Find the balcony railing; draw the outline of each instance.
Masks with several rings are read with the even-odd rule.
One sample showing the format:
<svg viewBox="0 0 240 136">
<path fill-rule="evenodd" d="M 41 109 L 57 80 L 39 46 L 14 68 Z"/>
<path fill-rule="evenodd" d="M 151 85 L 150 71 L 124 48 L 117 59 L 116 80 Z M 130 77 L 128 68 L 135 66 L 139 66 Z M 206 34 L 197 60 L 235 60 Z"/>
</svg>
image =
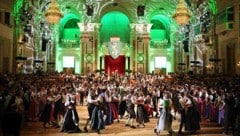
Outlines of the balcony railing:
<svg viewBox="0 0 240 136">
<path fill-rule="evenodd" d="M 152 41 L 150 43 L 150 47 L 153 48 L 159 48 L 163 49 L 170 48 L 170 45 L 168 40 L 166 39 L 162 40 L 158 40 Z"/>
<path fill-rule="evenodd" d="M 62 48 L 80 48 L 79 40 L 64 39 L 62 39 L 59 47 Z"/>
</svg>

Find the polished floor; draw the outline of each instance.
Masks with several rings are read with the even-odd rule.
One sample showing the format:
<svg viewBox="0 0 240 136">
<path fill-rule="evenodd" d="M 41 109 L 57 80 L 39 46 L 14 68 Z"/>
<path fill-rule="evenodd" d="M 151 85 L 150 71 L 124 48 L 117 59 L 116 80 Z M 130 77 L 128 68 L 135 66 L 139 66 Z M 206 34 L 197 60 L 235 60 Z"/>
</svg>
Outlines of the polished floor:
<svg viewBox="0 0 240 136">
<path fill-rule="evenodd" d="M 156 135 L 153 130 L 155 126 L 157 119 L 158 118 L 150 118 L 150 122 L 145 124 L 145 128 L 139 128 L 133 129 L 129 127 L 125 127 L 125 123 L 126 119 L 121 119 L 119 123 L 115 122 L 111 125 L 107 126 L 106 127 L 105 129 L 101 131 L 101 134 L 97 134 L 96 132 L 89 129 L 88 133 L 81 132 L 83 133 L 74 133 L 68 134 L 70 133 L 64 133 L 60 132 L 60 128 L 57 128 L 59 129 L 49 127 L 48 129 L 43 129 L 42 125 L 41 123 L 37 121 L 33 122 L 27 122 L 21 133 L 21 136 L 73 136 L 95 136 L 99 135 L 104 136 L 154 136 Z M 194 134 L 190 134 L 186 132 L 185 131 L 184 135 L 201 136 L 222 136 L 222 127 L 218 127 L 216 123 L 211 123 L 205 120 L 201 122 L 201 130 L 198 131 Z M 80 127 L 83 131 L 83 124 L 85 123 L 88 116 L 86 108 L 88 107 L 84 106 L 78 106 L 77 108 L 80 119 Z M 176 120 L 174 120 L 173 125 L 173 131 L 177 132 L 179 126 L 179 122 Z M 168 136 L 168 132 L 164 131 L 159 135 L 164 136 Z M 178 133 L 173 133 L 173 136 L 177 136 L 177 134 Z"/>
</svg>

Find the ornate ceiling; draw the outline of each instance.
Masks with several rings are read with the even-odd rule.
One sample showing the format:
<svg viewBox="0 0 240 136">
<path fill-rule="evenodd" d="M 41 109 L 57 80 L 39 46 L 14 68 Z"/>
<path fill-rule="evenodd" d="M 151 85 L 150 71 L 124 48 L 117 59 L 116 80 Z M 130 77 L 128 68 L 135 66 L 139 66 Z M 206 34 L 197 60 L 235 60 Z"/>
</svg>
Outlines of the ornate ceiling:
<svg viewBox="0 0 240 136">
<path fill-rule="evenodd" d="M 99 22 L 99 21 L 104 14 L 110 11 L 118 11 L 122 12 L 128 16 L 131 22 L 136 22 L 140 19 L 139 18 L 136 13 L 138 5 L 145 6 L 145 13 L 143 18 L 146 20 L 150 20 L 150 18 L 156 14 L 161 14 L 166 16 L 170 18 L 172 18 L 173 15 L 176 9 L 176 6 L 178 2 L 178 0 L 57 0 L 57 4 L 58 3 L 61 10 L 64 14 L 71 12 L 73 12 L 79 16 L 80 20 L 84 20 L 88 22 L 90 21 L 93 22 Z M 17 0 L 16 5 L 22 1 L 24 1 L 22 5 L 25 10 L 29 10 L 28 9 L 32 10 L 32 13 L 36 15 L 41 18 L 41 17 L 46 9 L 47 5 L 50 3 L 50 0 L 29 0 L 31 1 L 23 0 Z M 195 8 L 204 0 L 185 0 L 188 5 L 190 9 L 190 10 Z M 87 6 L 92 6 L 94 11 L 92 17 L 88 17 L 86 14 Z"/>
<path fill-rule="evenodd" d="M 176 6 L 180 0 L 56 0 L 59 6 L 60 10 L 64 15 L 64 17 L 61 21 L 61 26 L 65 26 L 68 21 L 74 19 L 77 21 L 87 23 L 85 22 L 100 23 L 104 16 L 108 13 L 117 11 L 127 16 L 129 20 L 129 23 L 151 23 L 155 22 L 162 28 L 167 28 L 171 25 L 177 26 L 174 20 L 172 17 L 176 10 Z M 44 15 L 49 4 L 52 0 L 16 0 L 14 8 L 14 12 L 16 19 L 16 25 L 18 25 L 18 17 L 20 20 L 20 25 L 23 25 L 24 27 L 29 24 L 34 28 L 34 33 L 38 34 L 42 32 L 42 28 L 38 26 L 42 26 L 46 21 Z M 217 0 L 208 0 L 208 3 L 202 4 L 204 0 L 184 0 L 188 6 L 191 13 L 192 19 L 194 16 L 198 16 L 200 10 L 198 9 L 208 7 L 209 3 Z M 143 6 L 145 7 L 143 16 L 137 16 L 137 6 Z M 91 16 L 87 15 L 87 11 L 88 7 L 92 7 L 93 11 Z M 200 7 L 200 4 L 205 6 Z M 162 20 L 160 22 L 156 22 L 156 21 Z"/>
</svg>

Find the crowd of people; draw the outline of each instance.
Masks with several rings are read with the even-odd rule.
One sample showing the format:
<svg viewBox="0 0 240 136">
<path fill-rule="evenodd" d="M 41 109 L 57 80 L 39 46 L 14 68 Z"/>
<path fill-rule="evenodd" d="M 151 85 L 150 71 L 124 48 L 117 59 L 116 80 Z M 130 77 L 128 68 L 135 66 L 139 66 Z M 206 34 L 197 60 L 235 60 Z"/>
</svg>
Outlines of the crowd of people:
<svg viewBox="0 0 240 136">
<path fill-rule="evenodd" d="M 181 74 L 161 75 L 134 73 L 127 75 L 119 75 L 115 73 L 110 75 L 97 73 L 91 73 L 84 75 L 73 74 L 69 75 L 62 73 L 55 73 L 53 74 L 29 75 L 1 75 L 0 82 L 0 111 L 1 131 L 6 136 L 10 133 L 14 133 L 14 135 L 18 136 L 25 122 L 30 121 L 38 121 L 42 122 L 43 128 L 47 130 L 50 126 L 61 130 L 59 132 L 78 133 L 84 132 L 87 133 L 89 128 L 99 133 L 108 125 L 111 125 L 115 120 L 117 124 L 122 117 L 127 117 L 125 126 L 133 129 L 142 128 L 151 120 L 149 117 L 154 117 L 158 118 L 156 126 L 153 130 L 156 135 L 160 135 L 161 131 L 168 131 L 170 135 L 174 132 L 172 129 L 172 121 L 177 118 L 181 121 L 178 132 L 179 136 L 184 134 L 183 130 L 193 134 L 200 129 L 200 123 L 203 119 L 218 123 L 218 125 L 224 127 L 223 133 L 237 135 L 239 134 L 240 92 L 239 94 L 240 84 L 240 80 L 238 76 L 213 75 L 193 75 Z M 84 126 L 79 126 L 80 118 L 77 113 L 76 106 L 84 104 L 84 98 L 87 102 L 87 109 L 89 117 Z"/>
</svg>

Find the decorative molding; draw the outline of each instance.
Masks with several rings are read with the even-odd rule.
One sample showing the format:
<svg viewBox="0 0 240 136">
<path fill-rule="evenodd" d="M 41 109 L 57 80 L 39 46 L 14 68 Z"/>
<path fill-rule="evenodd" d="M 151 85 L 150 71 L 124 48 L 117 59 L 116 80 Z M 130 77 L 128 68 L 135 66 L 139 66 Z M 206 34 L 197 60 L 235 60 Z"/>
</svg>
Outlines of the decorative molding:
<svg viewBox="0 0 240 136">
<path fill-rule="evenodd" d="M 122 44 L 119 37 L 112 37 L 110 41 L 109 43 L 108 41 L 108 51 L 111 56 L 115 59 L 119 56 L 122 50 L 123 45 Z"/>
<path fill-rule="evenodd" d="M 143 53 L 139 53 L 137 57 L 137 59 L 139 63 L 143 63 L 144 61 L 144 54 Z"/>
<path fill-rule="evenodd" d="M 150 33 L 151 28 L 153 24 L 135 24 L 135 28 L 136 32 L 140 33 L 141 34 L 146 34 Z"/>
</svg>

